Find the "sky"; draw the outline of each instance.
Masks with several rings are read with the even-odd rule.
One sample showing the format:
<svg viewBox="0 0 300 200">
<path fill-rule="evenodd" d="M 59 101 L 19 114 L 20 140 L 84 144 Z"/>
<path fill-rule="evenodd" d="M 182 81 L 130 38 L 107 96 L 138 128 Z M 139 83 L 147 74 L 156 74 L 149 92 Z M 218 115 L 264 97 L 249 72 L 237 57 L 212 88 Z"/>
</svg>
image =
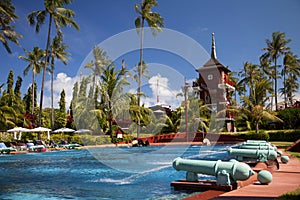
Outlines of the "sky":
<svg viewBox="0 0 300 200">
<path fill-rule="evenodd" d="M 190 82 L 199 76 L 195 71 L 209 58 L 211 46 L 211 35 L 214 31 L 215 37 L 217 58 L 224 66 L 228 66 L 231 71 L 240 71 L 246 61 L 259 64 L 259 56 L 264 53 L 262 48 L 266 47 L 265 38 L 271 38 L 272 33 L 276 31 L 284 32 L 287 38 L 292 40 L 288 45 L 294 54 L 300 56 L 300 0 L 251 0 L 246 1 L 234 0 L 189 0 L 185 1 L 177 0 L 158 0 L 159 6 L 152 8 L 154 12 L 159 12 L 164 19 L 166 29 L 154 37 L 149 30 L 145 32 L 145 44 L 144 59 L 148 66 L 150 79 L 143 79 L 143 89 L 148 96 L 144 101 L 145 105 L 155 105 L 158 93 L 160 103 L 166 103 L 171 104 L 173 109 L 181 100 L 174 97 L 181 92 L 180 88 L 184 83 L 184 78 Z M 94 46 L 98 45 L 108 52 L 108 56 L 113 60 L 117 68 L 121 68 L 121 60 L 125 59 L 126 66 L 133 74 L 133 69 L 139 60 L 139 38 L 135 30 L 134 20 L 138 16 L 134 9 L 134 4 L 141 2 L 138 0 L 74 0 L 72 4 L 66 7 L 75 11 L 75 20 L 80 28 L 80 32 L 70 27 L 63 28 L 64 40 L 71 55 L 69 61 L 66 66 L 56 61 L 54 88 L 55 94 L 55 107 L 58 103 L 60 92 L 64 89 L 66 93 L 66 102 L 70 103 L 73 85 L 80 77 L 90 73 L 83 69 L 84 65 L 92 60 L 91 52 Z M 15 22 L 16 31 L 24 36 L 20 41 L 21 47 L 10 43 L 13 53 L 9 54 L 5 51 L 4 46 L 0 47 L 0 83 L 5 83 L 10 69 L 14 70 L 16 80 L 18 75 L 23 78 L 22 91 L 24 95 L 31 82 L 31 76 L 23 76 L 23 71 L 28 64 L 17 57 L 24 54 L 23 48 L 30 52 L 35 45 L 44 49 L 46 45 L 47 23 L 42 26 L 40 33 L 36 34 L 33 27 L 29 26 L 26 17 L 30 12 L 43 9 L 43 0 L 13 0 L 19 20 Z M 45 89 L 44 107 L 50 107 L 50 75 L 47 73 Z M 40 73 L 36 78 L 39 87 L 42 78 Z M 134 84 L 126 89 L 133 92 L 136 87 Z M 300 99 L 299 92 L 296 98 Z"/>
</svg>

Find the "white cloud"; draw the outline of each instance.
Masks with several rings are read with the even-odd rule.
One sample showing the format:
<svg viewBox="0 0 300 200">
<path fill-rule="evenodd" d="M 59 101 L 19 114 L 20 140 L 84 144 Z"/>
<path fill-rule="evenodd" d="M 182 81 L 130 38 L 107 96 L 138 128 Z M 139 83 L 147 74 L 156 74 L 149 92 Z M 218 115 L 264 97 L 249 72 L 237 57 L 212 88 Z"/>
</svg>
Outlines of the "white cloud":
<svg viewBox="0 0 300 200">
<path fill-rule="evenodd" d="M 56 108 L 60 107 L 58 105 L 58 103 L 60 99 L 60 94 L 64 88 L 66 96 L 65 97 L 66 103 L 66 107 L 68 108 L 72 99 L 72 95 L 74 83 L 79 80 L 79 77 L 68 77 L 68 75 L 64 73 L 58 73 L 56 77 L 54 78 L 53 87 L 54 107 Z M 46 82 L 45 83 L 45 87 L 44 106 L 42 107 L 51 107 L 51 82 L 50 80 Z"/>
<path fill-rule="evenodd" d="M 161 104 L 166 104 L 171 105 L 172 109 L 177 108 L 181 103 L 183 99 L 182 97 L 176 97 L 177 94 L 182 93 L 181 86 L 184 84 L 179 81 L 174 85 L 174 80 L 168 77 L 164 77 L 158 73 L 156 75 L 151 77 L 142 89 L 144 93 L 146 93 L 147 97 L 142 97 L 141 102 L 147 107 L 152 106 L 158 103 Z M 53 86 L 54 94 L 54 107 L 57 108 L 59 107 L 58 104 L 60 98 L 60 94 L 63 89 L 65 90 L 67 107 L 68 108 L 70 103 L 72 99 L 73 87 L 75 82 L 80 80 L 80 77 L 76 76 L 77 77 L 70 77 L 65 73 L 58 73 L 54 80 Z M 44 107 L 51 107 L 51 82 L 50 80 L 45 83 Z M 137 93 L 133 83 L 130 88 L 128 92 Z M 157 102 L 157 94 L 159 97 L 159 102 Z M 192 80 L 187 80 L 188 83 L 192 82 Z"/>
<path fill-rule="evenodd" d="M 176 98 L 176 95 L 182 91 L 178 88 L 171 87 L 173 88 L 171 88 L 169 80 L 167 77 L 163 77 L 159 74 L 155 75 L 157 76 L 152 76 L 148 81 L 149 86 L 150 90 L 148 97 L 144 97 L 143 96 L 142 101 L 147 107 L 152 106 L 156 104 L 167 104 L 172 106 L 172 108 L 175 108 L 179 106 L 181 102 L 181 98 Z"/>
</svg>

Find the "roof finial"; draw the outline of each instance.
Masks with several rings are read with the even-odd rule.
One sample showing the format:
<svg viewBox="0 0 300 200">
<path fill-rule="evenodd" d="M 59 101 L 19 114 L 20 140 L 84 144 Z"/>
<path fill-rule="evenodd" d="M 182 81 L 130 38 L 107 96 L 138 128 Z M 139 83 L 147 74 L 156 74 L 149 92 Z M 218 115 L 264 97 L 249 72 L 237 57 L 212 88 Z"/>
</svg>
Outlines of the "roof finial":
<svg viewBox="0 0 300 200">
<path fill-rule="evenodd" d="M 212 33 L 212 42 L 211 57 L 213 59 L 217 59 L 216 52 L 215 41 L 214 37 L 214 33 Z"/>
</svg>

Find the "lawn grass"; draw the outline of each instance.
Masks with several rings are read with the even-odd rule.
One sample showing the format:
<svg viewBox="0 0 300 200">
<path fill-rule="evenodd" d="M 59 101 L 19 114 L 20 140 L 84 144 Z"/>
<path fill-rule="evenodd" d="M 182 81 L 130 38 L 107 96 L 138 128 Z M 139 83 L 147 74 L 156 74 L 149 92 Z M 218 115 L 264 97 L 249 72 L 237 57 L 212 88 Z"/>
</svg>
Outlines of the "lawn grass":
<svg viewBox="0 0 300 200">
<path fill-rule="evenodd" d="M 285 149 L 293 144 L 293 142 L 278 141 L 273 141 L 275 142 L 270 142 L 276 146 L 276 147 Z"/>
<path fill-rule="evenodd" d="M 277 199 L 282 200 L 299 200 L 300 198 L 300 187 L 295 190 L 290 192 L 288 192 L 282 195 Z"/>
<path fill-rule="evenodd" d="M 294 152 L 288 151 L 289 154 L 291 154 L 291 156 L 299 159 L 300 161 L 300 152 Z"/>
</svg>

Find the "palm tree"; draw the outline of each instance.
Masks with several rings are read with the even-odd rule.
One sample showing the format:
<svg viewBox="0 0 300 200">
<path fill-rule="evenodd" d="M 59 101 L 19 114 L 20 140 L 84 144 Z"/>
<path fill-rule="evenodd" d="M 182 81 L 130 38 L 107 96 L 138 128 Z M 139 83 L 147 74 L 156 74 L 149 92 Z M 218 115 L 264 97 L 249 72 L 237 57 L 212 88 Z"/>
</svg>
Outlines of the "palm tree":
<svg viewBox="0 0 300 200">
<path fill-rule="evenodd" d="M 114 65 L 109 65 L 108 67 L 104 69 L 103 73 L 100 76 L 100 86 L 102 102 L 101 102 L 103 109 L 103 111 L 106 113 L 106 117 L 109 124 L 109 134 L 112 139 L 112 127 L 114 118 L 113 113 L 114 106 L 115 102 L 118 98 L 122 92 L 123 88 L 125 85 L 129 85 L 129 82 L 125 79 L 124 79 L 127 72 L 128 71 L 123 68 L 122 70 L 116 70 Z"/>
<path fill-rule="evenodd" d="M 260 66 L 264 74 L 265 75 L 270 79 L 272 80 L 272 88 L 274 88 L 275 73 L 275 66 L 273 65 L 272 67 L 271 62 L 272 61 L 262 58 L 261 56 L 260 58 Z M 274 89 L 271 94 L 271 104 L 270 108 L 272 109 L 274 104 L 274 99 L 275 95 L 274 94 Z"/>
<path fill-rule="evenodd" d="M 281 32 L 276 32 L 272 33 L 272 40 L 266 39 L 267 47 L 262 49 L 265 51 L 268 51 L 261 56 L 261 60 L 268 60 L 274 63 L 274 79 L 275 105 L 276 111 L 278 110 L 277 97 L 277 84 L 278 72 L 277 67 L 278 67 L 277 63 L 277 59 L 282 55 L 288 50 L 289 50 L 289 47 L 285 46 L 292 40 L 285 38 L 285 33 Z"/>
<path fill-rule="evenodd" d="M 93 54 L 95 61 L 92 61 L 85 65 L 84 68 L 86 68 L 92 70 L 90 77 L 92 80 L 92 91 L 90 92 L 94 93 L 96 82 L 96 78 L 102 74 L 104 70 L 107 66 L 111 65 L 112 61 L 110 61 L 108 56 L 107 55 L 106 51 L 97 46 L 96 45 L 93 49 Z"/>
<path fill-rule="evenodd" d="M 243 70 L 238 73 L 242 78 L 238 83 L 239 87 L 242 92 L 245 92 L 246 90 L 246 86 L 250 87 L 249 88 L 249 95 L 250 97 L 253 93 L 254 83 L 256 79 L 262 76 L 262 72 L 260 70 L 258 65 L 249 62 L 245 62 L 247 63 L 244 63 L 244 67 Z"/>
<path fill-rule="evenodd" d="M 299 84 L 297 76 L 293 74 L 291 74 L 291 75 L 287 77 L 286 82 L 286 87 L 285 89 L 287 97 L 288 100 L 290 105 L 293 105 L 293 99 L 295 95 L 294 94 L 299 91 Z"/>
<path fill-rule="evenodd" d="M 61 27 L 72 26 L 79 31 L 79 27 L 73 19 L 75 14 L 73 10 L 67 9 L 63 7 L 73 2 L 71 1 L 73 0 L 44 0 L 44 2 L 45 10 L 41 10 L 35 11 L 31 13 L 27 16 L 27 19 L 30 25 L 35 26 L 35 29 L 38 34 L 40 27 L 45 21 L 48 14 L 49 16 L 49 22 L 48 27 L 46 47 L 45 64 L 43 68 L 42 84 L 41 89 L 40 103 L 39 120 L 38 122 L 41 126 L 42 110 L 43 99 L 44 89 L 44 85 L 49 56 L 51 52 L 49 52 L 52 23 L 54 22 L 56 29 L 57 34 L 62 37 L 62 34 Z"/>
<path fill-rule="evenodd" d="M 237 98 L 237 94 L 240 95 L 244 92 L 246 91 L 244 91 L 245 87 L 244 89 L 243 84 L 238 84 L 239 80 L 238 76 L 237 78 L 238 73 L 236 72 L 230 72 L 229 75 L 229 80 L 231 80 L 234 84 L 235 85 L 234 98 L 235 101 L 232 103 L 236 103 Z"/>
<path fill-rule="evenodd" d="M 8 53 L 12 53 L 12 52 L 9 46 L 8 40 L 11 41 L 16 44 L 19 45 L 19 43 L 18 39 L 23 37 L 22 36 L 22 35 L 18 33 L 14 30 L 15 27 L 9 24 L 15 20 L 19 19 L 18 18 L 18 17 L 15 13 L 15 8 L 12 4 L 11 0 L 1 0 L 0 3 L 0 40 Z"/>
<path fill-rule="evenodd" d="M 269 100 L 266 90 L 272 90 L 271 82 L 267 79 L 266 78 L 262 78 L 259 80 L 255 81 L 255 83 L 252 96 L 245 96 L 241 97 L 243 103 L 243 107 L 237 109 L 245 118 L 248 121 L 252 122 L 255 128 L 257 134 L 259 130 L 259 124 L 263 118 L 267 118 L 268 119 L 281 121 L 281 120 L 271 113 L 266 110 L 265 107 L 266 102 Z"/>
<path fill-rule="evenodd" d="M 138 65 L 137 64 L 138 70 L 138 92 L 137 90 L 138 97 L 137 101 L 139 107 L 140 105 L 140 97 L 141 91 L 142 75 L 143 55 L 143 47 L 144 33 L 145 19 L 151 29 L 153 35 L 156 35 L 157 33 L 162 31 L 161 27 L 164 27 L 164 21 L 160 14 L 156 12 L 152 12 L 152 7 L 157 6 L 158 4 L 156 0 L 141 0 L 141 4 L 135 4 L 134 7 L 139 16 L 135 19 L 135 26 L 138 34 L 141 34 L 140 43 L 140 59 Z M 139 134 L 139 124 L 138 126 L 138 130 L 137 137 Z"/>
<path fill-rule="evenodd" d="M 269 99 L 268 92 L 272 91 L 272 85 L 268 78 L 262 77 L 257 77 L 253 82 L 252 88 L 252 92 L 250 96 L 245 96 L 241 97 L 243 103 L 243 107 L 239 111 L 246 116 L 247 116 L 248 120 L 252 122 L 254 126 L 257 133 L 258 133 L 259 128 L 259 124 L 263 118 L 266 118 L 274 120 L 274 119 L 279 120 L 272 114 L 265 109 L 266 105 L 266 103 Z"/>
<path fill-rule="evenodd" d="M 41 70 L 43 66 L 42 60 L 44 57 L 45 53 L 46 52 L 38 47 L 34 47 L 32 51 L 28 52 L 25 52 L 26 56 L 19 56 L 19 58 L 29 63 L 26 67 L 23 72 L 24 76 L 26 76 L 31 69 L 32 73 L 32 108 L 31 113 L 33 116 L 34 112 L 34 100 L 35 92 L 34 94 L 35 75 L 40 73 Z"/>
<path fill-rule="evenodd" d="M 55 63 L 55 59 L 61 60 L 60 61 L 65 65 L 66 65 L 68 60 L 67 56 L 71 53 L 64 51 L 68 48 L 67 47 L 64 43 L 63 44 L 62 37 L 58 36 L 55 36 L 53 39 L 51 47 L 51 125 L 52 131 L 54 128 L 54 104 L 53 99 L 54 101 L 53 92 L 54 73 L 55 67 L 54 68 Z"/>
<path fill-rule="evenodd" d="M 283 88 L 280 88 L 280 91 L 283 96 L 284 96 L 285 108 L 287 108 L 287 88 L 291 88 L 289 87 L 287 87 L 292 85 L 291 80 L 293 83 L 293 78 L 289 78 L 289 82 L 288 83 L 286 77 L 293 76 L 296 78 L 296 83 L 297 81 L 297 77 L 299 77 L 300 75 L 300 61 L 295 54 L 294 56 L 292 52 L 289 52 L 285 54 L 283 61 L 284 66 L 282 72 L 281 70 L 281 74 L 283 77 Z"/>
</svg>

